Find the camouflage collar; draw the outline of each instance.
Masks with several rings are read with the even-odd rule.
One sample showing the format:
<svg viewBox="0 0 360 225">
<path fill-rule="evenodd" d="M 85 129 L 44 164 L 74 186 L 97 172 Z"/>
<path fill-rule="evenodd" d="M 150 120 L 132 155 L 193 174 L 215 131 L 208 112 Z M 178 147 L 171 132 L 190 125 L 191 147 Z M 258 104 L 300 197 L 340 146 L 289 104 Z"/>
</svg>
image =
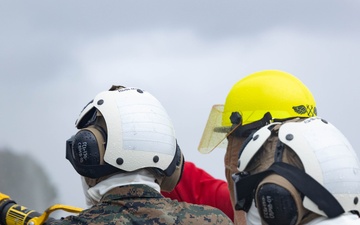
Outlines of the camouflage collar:
<svg viewBox="0 0 360 225">
<path fill-rule="evenodd" d="M 118 200 L 130 198 L 163 198 L 163 196 L 158 192 L 152 188 L 146 185 L 140 184 L 129 185 L 117 187 L 107 192 L 103 197 L 101 201 L 116 200 Z"/>
</svg>

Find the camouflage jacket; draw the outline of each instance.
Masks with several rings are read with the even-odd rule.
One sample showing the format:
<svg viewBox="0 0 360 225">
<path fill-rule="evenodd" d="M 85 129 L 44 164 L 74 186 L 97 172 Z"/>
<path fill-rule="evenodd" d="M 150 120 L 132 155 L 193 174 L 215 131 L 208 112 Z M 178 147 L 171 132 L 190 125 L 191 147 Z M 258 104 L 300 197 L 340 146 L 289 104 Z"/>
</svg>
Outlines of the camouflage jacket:
<svg viewBox="0 0 360 225">
<path fill-rule="evenodd" d="M 196 205 L 169 199 L 164 197 L 155 190 L 145 185 L 130 185 L 113 189 L 104 195 L 100 203 L 86 210 L 75 216 L 69 216 L 50 224 L 52 225 L 59 225 L 76 224 L 103 225 L 107 224 L 116 225 L 132 225 L 136 224 L 141 225 L 167 225 L 178 224 L 209 225 L 231 225 L 232 221 L 220 210 L 209 206 Z"/>
</svg>

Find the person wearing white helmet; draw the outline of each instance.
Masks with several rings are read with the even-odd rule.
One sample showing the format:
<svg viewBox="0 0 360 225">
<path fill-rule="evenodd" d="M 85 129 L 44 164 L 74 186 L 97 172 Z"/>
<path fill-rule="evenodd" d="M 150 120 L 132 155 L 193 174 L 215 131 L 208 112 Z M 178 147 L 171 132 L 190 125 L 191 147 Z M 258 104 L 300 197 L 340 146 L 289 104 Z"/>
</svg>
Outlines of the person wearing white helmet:
<svg viewBox="0 0 360 225">
<path fill-rule="evenodd" d="M 160 191 L 172 191 L 181 178 L 184 164 L 184 158 L 176 139 L 175 132 L 171 119 L 162 105 L 155 97 L 145 90 L 133 87 L 113 86 L 108 90 L 99 93 L 82 110 L 75 124 L 78 131 L 66 141 L 66 157 L 70 162 L 81 178 L 88 208 L 76 215 L 72 215 L 46 224 L 70 224 L 115 224 L 119 225 L 148 224 L 171 225 L 176 224 L 219 225 L 232 225 L 232 221 L 221 210 L 208 206 L 198 205 L 172 200 L 163 196 Z M 7 214 L 1 212 L 3 208 L 0 203 L 0 221 L 8 221 Z M 6 195 L 4 201 L 9 202 Z"/>
<path fill-rule="evenodd" d="M 267 125 L 250 135 L 245 145 L 241 148 L 238 163 L 238 173 L 233 175 L 236 204 L 236 209 L 247 211 L 247 225 L 297 225 L 301 224 L 312 225 L 351 225 L 360 224 L 360 162 L 348 139 L 333 125 L 320 117 L 314 117 L 303 120 L 297 119 L 284 122 L 277 122 Z"/>
<path fill-rule="evenodd" d="M 80 130 L 68 140 L 66 157 L 81 176 L 87 201 L 91 207 L 77 216 L 65 218 L 61 224 L 76 224 L 79 220 L 84 221 L 88 224 L 102 224 L 111 221 L 115 224 L 226 224 L 232 224 L 231 220 L 218 209 L 210 207 L 178 202 L 162 196 L 160 191 L 172 191 L 181 177 L 184 159 L 176 139 L 173 125 L 166 111 L 158 100 L 147 91 L 137 88 L 118 86 L 114 86 L 108 91 L 99 93 L 82 111 L 75 125 Z"/>
</svg>

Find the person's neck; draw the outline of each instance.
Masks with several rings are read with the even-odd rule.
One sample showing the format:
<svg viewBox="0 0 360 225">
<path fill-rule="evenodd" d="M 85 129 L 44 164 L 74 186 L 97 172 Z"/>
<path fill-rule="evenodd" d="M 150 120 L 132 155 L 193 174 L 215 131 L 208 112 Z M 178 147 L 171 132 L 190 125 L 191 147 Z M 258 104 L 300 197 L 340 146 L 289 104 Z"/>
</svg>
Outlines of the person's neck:
<svg viewBox="0 0 360 225">
<path fill-rule="evenodd" d="M 160 186 L 155 181 L 154 175 L 144 168 L 143 170 L 138 170 L 134 172 L 119 173 L 112 176 L 100 182 L 93 187 L 87 189 L 85 193 L 87 199 L 87 202 L 95 203 L 99 202 L 105 193 L 114 188 L 121 186 L 137 184 L 141 184 L 146 185 L 154 189 L 160 193 Z"/>
</svg>

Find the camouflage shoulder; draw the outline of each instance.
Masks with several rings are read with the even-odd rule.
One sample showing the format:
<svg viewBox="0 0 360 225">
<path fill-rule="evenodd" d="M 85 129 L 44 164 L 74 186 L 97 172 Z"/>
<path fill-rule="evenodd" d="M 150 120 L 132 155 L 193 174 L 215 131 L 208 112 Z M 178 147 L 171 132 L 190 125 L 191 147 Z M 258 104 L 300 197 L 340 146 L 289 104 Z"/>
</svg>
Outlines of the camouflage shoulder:
<svg viewBox="0 0 360 225">
<path fill-rule="evenodd" d="M 220 210 L 216 208 L 209 206 L 192 204 L 188 204 L 188 210 L 184 211 L 183 214 L 179 215 L 181 222 L 178 224 L 193 224 L 194 218 L 196 218 L 200 222 L 197 224 L 208 225 L 233 225 L 233 223 L 231 219 L 224 213 Z"/>
</svg>

